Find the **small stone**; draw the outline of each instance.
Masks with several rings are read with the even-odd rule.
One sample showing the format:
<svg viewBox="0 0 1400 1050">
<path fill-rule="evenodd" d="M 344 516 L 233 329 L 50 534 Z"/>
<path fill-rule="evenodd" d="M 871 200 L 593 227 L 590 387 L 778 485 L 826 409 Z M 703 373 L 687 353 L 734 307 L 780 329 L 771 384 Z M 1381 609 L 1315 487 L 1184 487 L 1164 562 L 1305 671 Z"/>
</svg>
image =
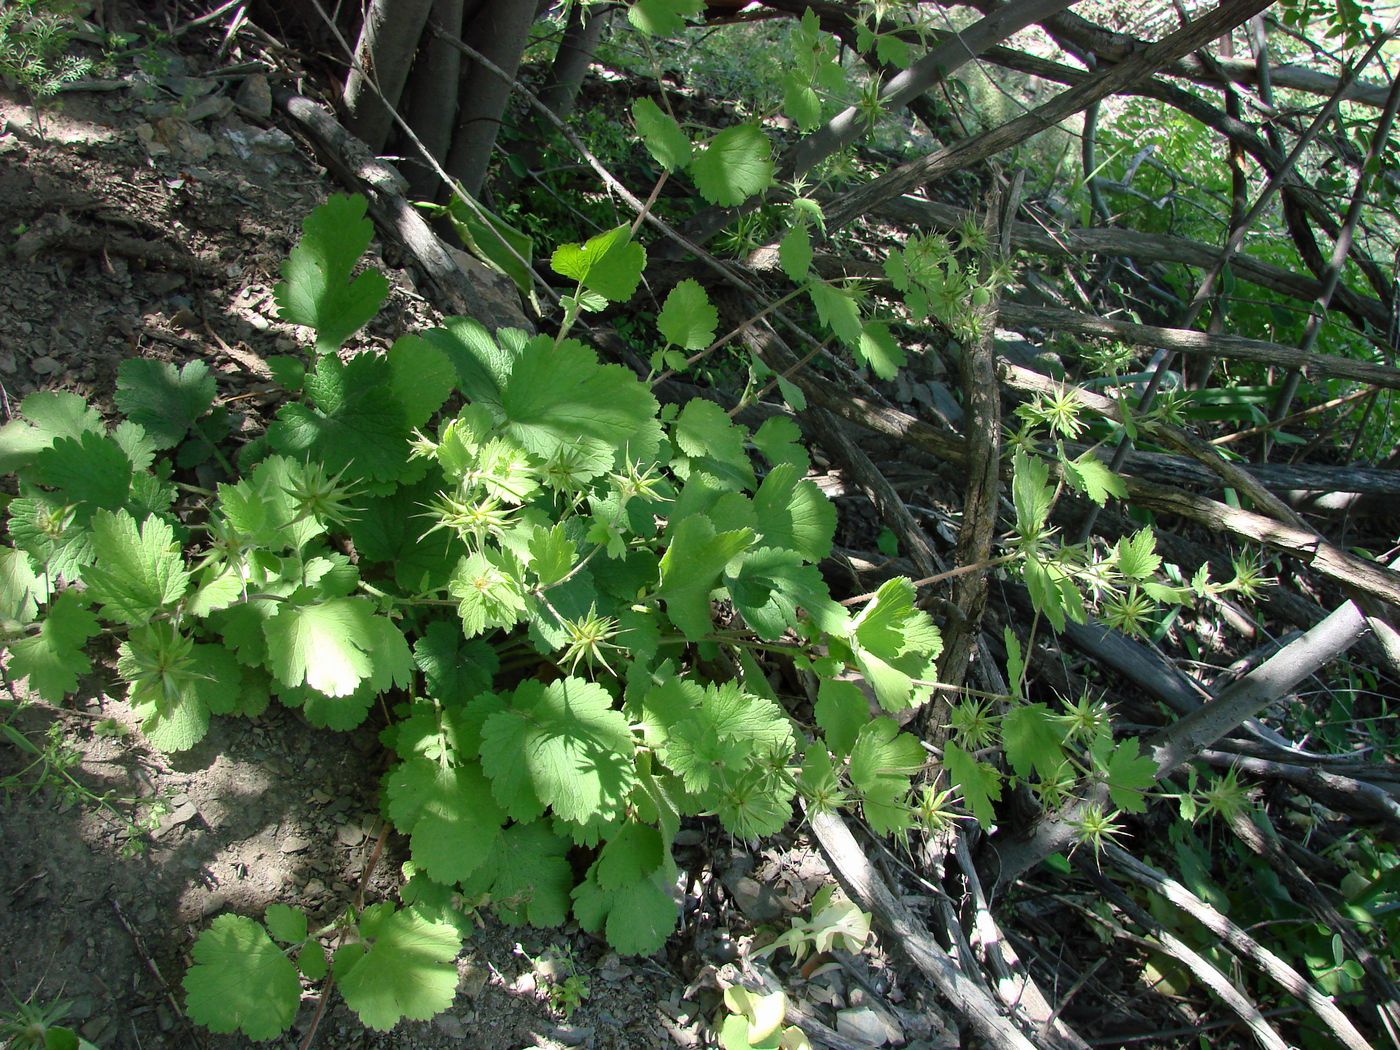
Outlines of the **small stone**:
<svg viewBox="0 0 1400 1050">
<path fill-rule="evenodd" d="M 852 1008 L 837 1012 L 837 1032 L 851 1039 L 874 1046 L 903 1043 L 903 1034 L 899 1027 L 882 1012 L 866 1007 Z"/>
<path fill-rule="evenodd" d="M 32 359 L 30 363 L 30 370 L 37 375 L 44 376 L 56 373 L 62 370 L 62 365 L 52 357 L 45 355 Z"/>
<path fill-rule="evenodd" d="M 93 1043 L 98 1043 L 104 1040 L 116 1023 L 112 1017 L 103 1015 L 91 1019 L 84 1024 L 80 1030 L 83 1037 Z"/>
<path fill-rule="evenodd" d="M 589 1027 L 566 1025 L 554 1026 L 549 1033 L 549 1038 L 566 1046 L 578 1046 L 583 1045 L 590 1040 L 594 1033 L 593 1029 Z"/>
<path fill-rule="evenodd" d="M 226 97 L 211 94 L 197 100 L 188 109 L 185 114 L 186 120 L 192 124 L 214 118 L 221 118 L 229 114 L 234 109 L 234 103 Z"/>
<path fill-rule="evenodd" d="M 167 819 L 171 825 L 184 825 L 199 815 L 198 807 L 192 802 L 187 799 L 176 807 L 169 815 Z"/>
<path fill-rule="evenodd" d="M 485 987 L 489 976 L 487 969 L 464 960 L 459 966 L 459 987 L 463 995 L 470 999 L 476 999 L 481 993 Z"/>
<path fill-rule="evenodd" d="M 266 76 L 255 74 L 245 79 L 234 97 L 234 105 L 243 116 L 256 120 L 268 119 L 271 115 L 273 103 L 269 82 Z"/>
<path fill-rule="evenodd" d="M 365 834 L 362 828 L 354 824 L 347 823 L 339 826 L 336 831 L 337 840 L 344 846 L 350 848 L 359 846 L 365 840 Z"/>
<path fill-rule="evenodd" d="M 284 838 L 279 847 L 280 851 L 284 854 L 294 854 L 308 849 L 314 843 L 311 839 L 295 834 L 291 834 Z"/>
<path fill-rule="evenodd" d="M 777 894 L 769 887 L 745 876 L 729 882 L 728 887 L 739 910 L 747 917 L 756 922 L 770 922 L 780 917 L 783 911 L 781 902 Z"/>
<path fill-rule="evenodd" d="M 679 831 L 674 838 L 674 844 L 678 846 L 689 846 L 700 845 L 704 840 L 704 833 L 698 829 L 687 828 Z"/>
<path fill-rule="evenodd" d="M 303 891 L 306 896 L 311 897 L 318 897 L 326 894 L 326 885 L 319 879 L 311 879 L 306 884 Z"/>
<path fill-rule="evenodd" d="M 67 1014 L 68 1018 L 75 1022 L 85 1021 L 93 1016 L 95 1009 L 95 1001 L 92 995 L 80 995 L 71 1000 Z"/>
<path fill-rule="evenodd" d="M 535 975 L 527 972 L 518 976 L 512 984 L 512 991 L 518 994 L 529 994 L 534 992 L 537 987 L 537 983 Z"/>
<path fill-rule="evenodd" d="M 433 1024 L 446 1035 L 451 1038 L 461 1039 L 466 1037 L 466 1028 L 462 1020 L 454 1014 L 444 1013 L 435 1018 Z"/>
<path fill-rule="evenodd" d="M 203 918 L 208 918 L 218 913 L 224 909 L 227 903 L 226 895 L 220 892 L 215 892 L 210 894 L 201 906 L 201 914 Z"/>
</svg>

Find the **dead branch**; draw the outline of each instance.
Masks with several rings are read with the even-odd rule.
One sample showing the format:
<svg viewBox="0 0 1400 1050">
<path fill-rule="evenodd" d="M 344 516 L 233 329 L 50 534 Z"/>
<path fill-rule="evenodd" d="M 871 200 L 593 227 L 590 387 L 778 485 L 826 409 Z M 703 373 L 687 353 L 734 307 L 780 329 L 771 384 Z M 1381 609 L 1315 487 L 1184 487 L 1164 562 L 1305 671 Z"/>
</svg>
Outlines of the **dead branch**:
<svg viewBox="0 0 1400 1050">
<path fill-rule="evenodd" d="M 1236 924 L 1175 880 L 1139 860 L 1127 851 L 1113 844 L 1107 844 L 1104 851 L 1109 860 L 1128 877 L 1160 895 L 1215 934 L 1239 956 L 1250 961 L 1262 972 L 1290 994 L 1305 1002 L 1329 1028 L 1343 1046 L 1356 1050 L 1371 1050 L 1370 1044 L 1338 1008 L 1332 998 L 1323 994 L 1283 959 L 1259 943 Z"/>
<path fill-rule="evenodd" d="M 987 993 L 956 967 L 905 904 L 890 891 L 855 840 L 842 817 L 836 812 L 809 812 L 811 829 L 831 870 L 853 901 L 872 913 L 881 926 L 892 934 L 893 941 L 927 977 L 960 1015 L 966 1018 L 988 1046 L 1019 1050 L 1034 1050 L 1033 1044 L 1000 1011 Z"/>
<path fill-rule="evenodd" d="M 1302 901 L 1327 928 L 1340 935 L 1346 948 L 1361 965 L 1376 1000 L 1377 1012 L 1393 1027 L 1400 1024 L 1400 990 L 1390 978 L 1383 963 L 1377 959 L 1355 929 L 1353 923 L 1342 914 L 1315 883 L 1281 847 L 1277 833 L 1267 815 L 1257 810 L 1252 816 L 1238 812 L 1230 821 L 1231 828 L 1250 849 L 1266 861 L 1298 900 Z"/>
<path fill-rule="evenodd" d="M 1095 869 L 1094 863 L 1082 853 L 1076 857 L 1076 864 L 1091 882 L 1112 902 L 1113 906 L 1150 934 L 1154 944 L 1179 961 L 1247 1026 L 1259 1045 L 1270 1050 L 1289 1050 L 1289 1046 L 1261 1014 L 1258 1007 L 1216 966 L 1137 905 L 1117 886 Z"/>
<path fill-rule="evenodd" d="M 878 206 L 880 202 L 905 193 L 914 186 L 971 166 L 1055 125 L 1094 102 L 1119 91 L 1245 21 L 1269 5 L 1268 0 L 1226 0 L 1216 8 L 1161 41 L 1090 78 L 1083 84 L 1064 92 L 1021 117 L 892 170 L 837 199 L 827 210 L 827 228 L 838 229 Z"/>
<path fill-rule="evenodd" d="M 1391 389 L 1400 389 L 1400 369 L 1238 336 L 1209 334 L 1189 329 L 1162 327 L 1109 319 L 1063 309 L 1027 306 L 1009 302 L 1003 305 L 1003 315 L 1009 326 L 1022 328 L 1035 327 L 1119 340 L 1141 346 L 1161 348 L 1189 355 L 1214 355 L 1269 364 L 1284 368 L 1296 368 L 1306 375 L 1347 379 Z"/>
<path fill-rule="evenodd" d="M 1374 784 L 1332 771 L 1309 766 L 1231 754 L 1208 749 L 1202 752 L 1200 758 L 1216 767 L 1225 769 L 1236 768 L 1258 778 L 1288 783 L 1328 808 L 1351 816 L 1376 828 L 1377 832 L 1394 841 L 1400 842 L 1400 801 L 1388 791 Z"/>
</svg>

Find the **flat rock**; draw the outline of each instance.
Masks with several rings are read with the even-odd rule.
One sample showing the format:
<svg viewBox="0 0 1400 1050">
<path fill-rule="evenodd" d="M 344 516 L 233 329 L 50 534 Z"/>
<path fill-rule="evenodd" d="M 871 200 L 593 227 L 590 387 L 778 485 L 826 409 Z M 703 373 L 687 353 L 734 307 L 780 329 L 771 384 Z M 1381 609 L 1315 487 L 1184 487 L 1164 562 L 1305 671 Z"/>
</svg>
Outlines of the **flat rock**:
<svg viewBox="0 0 1400 1050">
<path fill-rule="evenodd" d="M 234 105 L 243 116 L 255 120 L 263 120 L 269 118 L 272 112 L 273 102 L 268 78 L 260 74 L 255 74 L 244 80 L 234 98 Z"/>
<path fill-rule="evenodd" d="M 729 881 L 727 886 L 739 910 L 748 918 L 756 922 L 770 922 L 780 917 L 783 913 L 782 901 L 771 888 L 747 876 L 743 876 Z"/>
<path fill-rule="evenodd" d="M 903 1033 L 895 1023 L 881 1012 L 869 1007 L 857 1007 L 838 1011 L 837 1016 L 837 1032 L 846 1037 L 875 1046 L 899 1044 L 904 1041 Z"/>
</svg>

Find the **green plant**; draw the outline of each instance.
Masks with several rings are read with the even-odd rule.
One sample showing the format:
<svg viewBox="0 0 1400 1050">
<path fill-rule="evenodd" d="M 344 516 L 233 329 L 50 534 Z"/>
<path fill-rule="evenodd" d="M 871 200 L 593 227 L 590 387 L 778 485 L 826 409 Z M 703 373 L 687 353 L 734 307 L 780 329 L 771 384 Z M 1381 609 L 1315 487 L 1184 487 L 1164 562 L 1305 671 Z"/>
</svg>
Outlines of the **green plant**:
<svg viewBox="0 0 1400 1050">
<path fill-rule="evenodd" d="M 60 1023 L 67 1016 L 72 1004 L 59 1000 L 43 1005 L 15 1000 L 13 1009 L 7 1015 L 0 1015 L 0 1035 L 5 1050 L 96 1050 L 95 1045 Z"/>
<path fill-rule="evenodd" d="M 371 234 L 363 199 L 337 196 L 311 216 L 276 293 L 284 317 L 317 333 L 310 368 L 280 368 L 293 391 L 262 440 L 216 457 L 231 474 L 213 490 L 180 480 L 185 450 L 219 447 L 204 426 L 217 390 L 205 366 L 129 361 L 120 370 L 117 403 L 127 418 L 112 428 L 73 394 L 32 394 L 0 433 L 0 463 L 17 473 L 0 594 L 11 672 L 52 703 L 75 689 L 101 639 L 116 643 L 116 665 L 151 745 L 176 752 L 199 742 L 213 717 L 259 713 L 274 697 L 317 725 L 349 730 L 386 708 L 382 739 L 397 757 L 384 782 L 387 816 L 409 840 L 415 872 L 399 908 L 385 901 L 338 920 L 333 981 L 368 1026 L 431 1015 L 451 1001 L 450 962 L 468 925 L 456 900 L 477 900 L 506 922 L 552 927 L 571 914 L 622 952 L 654 952 L 676 924 L 670 843 L 683 817 L 708 815 L 746 839 L 784 827 L 798 792 L 830 800 L 838 777 L 880 828 L 909 826 L 914 812 L 907 799 L 924 754 L 893 720 L 827 701 L 811 739 L 779 705 L 753 655 L 782 652 L 832 688 L 846 667 L 866 675 L 887 712 L 927 698 L 940 637 L 904 580 L 889 581 L 855 617 L 831 600 L 815 564 L 830 548 L 835 512 L 810 481 L 800 446 L 747 431 L 705 399 L 663 412 L 644 384 L 565 335 L 577 312 L 632 294 L 646 256 L 621 230 L 555 252 L 554 268 L 578 282 L 558 337 L 489 332 L 464 318 L 398 341 L 387 355 L 341 359 L 335 351 L 376 312 L 386 284 L 377 273 L 351 273 Z M 295 973 L 318 980 L 316 939 L 283 910 L 265 921 L 224 915 L 200 937 L 186 984 L 191 1015 L 214 1029 L 265 1039 L 289 1024 L 300 992 Z M 667 342 L 689 348 L 713 337 L 714 313 L 698 286 L 674 291 L 657 322 Z M 761 479 L 750 448 L 768 460 Z"/>
<path fill-rule="evenodd" d="M 812 1043 L 799 1027 L 784 1025 L 787 1002 L 787 995 L 782 989 L 766 994 L 757 994 L 739 985 L 725 987 L 723 999 L 726 1012 L 722 1015 L 718 1025 L 720 1045 L 726 1050 L 811 1050 Z"/>
<path fill-rule="evenodd" d="M 5 0 L 0 6 L 0 77 L 11 79 L 35 102 L 53 96 L 65 85 L 89 75 L 95 66 L 93 59 L 71 53 L 78 5 L 68 0 Z"/>
</svg>

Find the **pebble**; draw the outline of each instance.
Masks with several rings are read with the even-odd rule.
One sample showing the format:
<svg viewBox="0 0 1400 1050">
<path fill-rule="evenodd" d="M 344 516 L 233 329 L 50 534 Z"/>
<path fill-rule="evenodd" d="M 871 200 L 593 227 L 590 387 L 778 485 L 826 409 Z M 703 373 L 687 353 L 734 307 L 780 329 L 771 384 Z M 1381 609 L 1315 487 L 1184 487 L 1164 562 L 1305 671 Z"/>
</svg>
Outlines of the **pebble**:
<svg viewBox="0 0 1400 1050">
<path fill-rule="evenodd" d="M 45 355 L 34 358 L 30 363 L 30 369 L 34 374 L 42 376 L 56 373 L 62 370 L 62 365 L 52 357 Z"/>
<path fill-rule="evenodd" d="M 443 1013 L 435 1018 L 433 1024 L 449 1037 L 460 1039 L 465 1038 L 467 1033 L 466 1026 L 460 1018 L 451 1013 Z"/>
<path fill-rule="evenodd" d="M 594 1033 L 593 1028 L 570 1025 L 560 1025 L 553 1027 L 549 1033 L 549 1038 L 566 1046 L 579 1046 L 590 1040 Z"/>
<path fill-rule="evenodd" d="M 314 844 L 311 839 L 295 834 L 291 834 L 284 838 L 279 847 L 281 853 L 286 854 L 298 853 L 305 850 Z"/>
<path fill-rule="evenodd" d="M 739 910 L 747 917 L 756 922 L 769 922 L 780 917 L 783 911 L 781 902 L 777 894 L 769 887 L 745 876 L 733 880 L 727 885 Z"/>
<path fill-rule="evenodd" d="M 268 119 L 271 115 L 273 102 L 268 79 L 259 73 L 245 79 L 234 97 L 234 105 L 243 116 L 256 120 Z"/>
<path fill-rule="evenodd" d="M 210 894 L 201 906 L 201 914 L 203 918 L 208 918 L 218 913 L 224 909 L 227 903 L 227 899 L 226 895 L 220 892 L 215 892 Z"/>
<path fill-rule="evenodd" d="M 224 117 L 233 110 L 235 104 L 224 96 L 212 95 L 207 95 L 193 103 L 186 112 L 185 119 L 192 124 L 205 120 Z"/>
<path fill-rule="evenodd" d="M 337 840 L 344 846 L 352 848 L 361 844 L 365 838 L 365 834 L 362 828 L 353 824 L 347 823 L 339 826 L 336 831 Z"/>
<path fill-rule="evenodd" d="M 904 1038 L 899 1026 L 882 1013 L 867 1006 L 837 1011 L 837 1032 L 849 1038 L 875 1046 L 903 1043 Z"/>
</svg>

